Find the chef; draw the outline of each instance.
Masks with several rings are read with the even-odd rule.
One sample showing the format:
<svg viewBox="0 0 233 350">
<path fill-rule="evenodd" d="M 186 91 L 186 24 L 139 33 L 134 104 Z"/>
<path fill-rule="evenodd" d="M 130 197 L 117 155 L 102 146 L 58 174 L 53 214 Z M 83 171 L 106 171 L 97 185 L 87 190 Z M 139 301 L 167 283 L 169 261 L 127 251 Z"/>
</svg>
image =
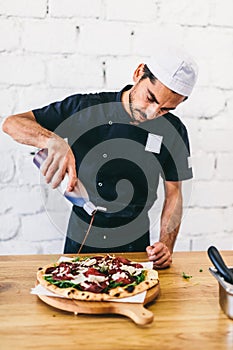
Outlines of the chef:
<svg viewBox="0 0 233 350">
<path fill-rule="evenodd" d="M 8 117 L 3 124 L 3 130 L 20 143 L 48 149 L 48 156 L 41 169 L 46 181 L 54 188 L 58 187 L 67 172 L 69 180 L 66 190 L 72 192 L 77 182 L 77 177 L 83 182 L 93 203 L 107 208 L 107 212 L 96 212 L 92 228 L 81 253 L 146 251 L 155 268 L 167 268 L 172 262 L 172 255 L 182 216 L 182 181 L 192 179 L 192 170 L 189 166 L 190 149 L 187 131 L 181 120 L 171 112 L 189 97 L 197 79 L 197 68 L 195 62 L 185 53 L 173 48 L 160 48 L 153 58 L 139 64 L 133 74 L 133 85 L 128 85 L 118 92 L 103 92 L 91 94 L 76 94 L 68 97 L 62 101 L 52 103 L 48 106 Z M 64 253 L 77 253 L 90 223 L 90 217 L 81 207 L 73 206 L 67 231 Z M 150 226 L 148 212 L 156 200 L 159 178 L 163 180 L 165 197 L 161 216 L 158 242 L 150 242 Z"/>
</svg>

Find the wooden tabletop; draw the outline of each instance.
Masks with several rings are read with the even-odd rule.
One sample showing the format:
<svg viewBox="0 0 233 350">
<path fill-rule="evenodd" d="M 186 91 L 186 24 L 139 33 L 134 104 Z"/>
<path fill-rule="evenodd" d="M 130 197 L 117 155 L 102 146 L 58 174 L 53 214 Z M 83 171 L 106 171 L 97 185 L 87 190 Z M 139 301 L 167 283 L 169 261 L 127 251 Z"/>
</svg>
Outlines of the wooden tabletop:
<svg viewBox="0 0 233 350">
<path fill-rule="evenodd" d="M 233 349 L 233 320 L 229 319 L 221 310 L 218 300 L 218 283 L 210 273 L 208 269 L 211 264 L 205 252 L 175 252 L 173 258 L 173 264 L 171 268 L 159 271 L 160 287 L 160 294 L 156 301 L 147 308 L 154 313 L 154 322 L 145 326 L 138 326 L 128 317 L 117 315 L 78 315 L 58 310 L 44 303 L 36 296 L 30 294 L 30 290 L 35 284 L 37 269 L 46 264 L 57 260 L 58 255 L 0 256 L 0 349 L 6 350 L 11 349 L 39 349 L 48 350 L 53 349 L 60 350 L 79 349 L 83 350 L 110 349 L 122 350 L 131 349 L 161 349 L 172 350 L 187 349 L 223 350 Z M 225 251 L 221 254 L 228 266 L 233 265 L 233 251 Z M 141 261 L 147 261 L 145 253 L 135 253 L 131 254 L 122 254 L 134 260 Z M 187 280 L 182 277 L 183 272 L 193 277 Z"/>
</svg>

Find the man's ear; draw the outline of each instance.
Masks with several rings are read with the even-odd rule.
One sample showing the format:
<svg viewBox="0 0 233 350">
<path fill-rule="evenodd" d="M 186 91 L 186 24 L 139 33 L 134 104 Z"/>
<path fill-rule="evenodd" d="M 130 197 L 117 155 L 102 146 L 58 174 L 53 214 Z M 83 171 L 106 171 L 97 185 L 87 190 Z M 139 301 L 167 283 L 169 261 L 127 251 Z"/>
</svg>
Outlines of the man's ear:
<svg viewBox="0 0 233 350">
<path fill-rule="evenodd" d="M 141 63 L 134 72 L 133 77 L 133 81 L 136 83 L 140 80 L 144 73 L 144 70 L 143 69 L 145 65 L 144 63 Z"/>
</svg>

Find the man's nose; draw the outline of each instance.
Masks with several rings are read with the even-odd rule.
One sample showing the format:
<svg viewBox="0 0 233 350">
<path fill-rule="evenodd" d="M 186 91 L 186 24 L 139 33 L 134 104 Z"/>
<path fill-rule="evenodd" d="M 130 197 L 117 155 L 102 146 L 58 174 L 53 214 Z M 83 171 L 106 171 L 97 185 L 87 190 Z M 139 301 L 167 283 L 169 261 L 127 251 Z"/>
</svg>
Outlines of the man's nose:
<svg viewBox="0 0 233 350">
<path fill-rule="evenodd" d="M 161 110 L 159 104 L 155 103 L 154 103 L 149 106 L 148 107 L 146 111 L 147 117 L 147 119 L 152 119 L 156 117 L 156 116 L 160 114 Z"/>
</svg>

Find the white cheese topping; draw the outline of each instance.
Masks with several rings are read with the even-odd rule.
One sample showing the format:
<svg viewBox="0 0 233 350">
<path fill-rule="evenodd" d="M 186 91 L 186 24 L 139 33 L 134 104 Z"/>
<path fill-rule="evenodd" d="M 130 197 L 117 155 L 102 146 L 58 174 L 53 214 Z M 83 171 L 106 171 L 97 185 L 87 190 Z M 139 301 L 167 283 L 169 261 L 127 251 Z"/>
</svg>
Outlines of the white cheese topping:
<svg viewBox="0 0 233 350">
<path fill-rule="evenodd" d="M 108 278 L 104 276 L 90 275 L 88 277 L 88 281 L 91 282 L 96 282 L 96 283 L 105 281 L 105 280 Z"/>
<path fill-rule="evenodd" d="M 86 281 L 87 279 L 87 277 L 82 274 L 78 274 L 80 275 L 75 276 L 75 278 L 69 282 L 71 282 L 77 284 L 79 284 Z"/>
<path fill-rule="evenodd" d="M 81 286 L 85 288 L 89 288 L 90 286 L 90 285 L 84 282 L 83 283 L 82 281 Z"/>
<path fill-rule="evenodd" d="M 107 269 L 109 267 L 111 266 L 107 266 L 109 265 L 104 262 L 101 262 L 97 265 L 101 268 Z"/>
<path fill-rule="evenodd" d="M 83 282 L 96 282 L 94 283 L 102 282 L 108 279 L 106 278 L 108 277 L 102 276 L 90 275 L 87 277 L 83 274 L 80 273 L 79 275 L 73 277 L 76 277 L 73 280 L 69 281 L 76 284 L 80 284 L 85 287 L 83 284 Z"/>
<path fill-rule="evenodd" d="M 122 264 L 121 269 L 127 271 L 132 275 L 139 275 L 143 270 L 143 268 L 137 268 L 133 266 L 127 265 L 123 265 Z"/>
<path fill-rule="evenodd" d="M 89 259 L 91 260 L 88 259 L 87 261 L 83 262 L 83 265 L 86 266 L 90 266 L 96 264 L 97 260 L 96 262 L 96 259 Z"/>
<path fill-rule="evenodd" d="M 64 267 L 60 267 L 60 270 L 58 274 L 57 272 L 57 276 L 59 277 L 63 277 L 62 276 L 68 273 L 69 269 Z"/>
<path fill-rule="evenodd" d="M 128 278 L 126 274 L 123 272 L 118 272 L 112 275 L 112 277 L 113 280 L 116 280 L 120 278 Z"/>
<path fill-rule="evenodd" d="M 136 276 L 142 273 L 143 269 L 144 271 L 145 269 L 140 268 L 142 269 L 137 269 L 137 271 L 132 275 Z"/>
<path fill-rule="evenodd" d="M 65 262 L 72 262 L 72 261 L 74 258 L 67 257 L 65 256 L 61 256 L 58 261 L 58 263 Z"/>
<path fill-rule="evenodd" d="M 89 270 L 87 269 L 89 268 L 85 267 L 79 266 L 78 272 L 81 273 L 83 273 Z"/>
</svg>

